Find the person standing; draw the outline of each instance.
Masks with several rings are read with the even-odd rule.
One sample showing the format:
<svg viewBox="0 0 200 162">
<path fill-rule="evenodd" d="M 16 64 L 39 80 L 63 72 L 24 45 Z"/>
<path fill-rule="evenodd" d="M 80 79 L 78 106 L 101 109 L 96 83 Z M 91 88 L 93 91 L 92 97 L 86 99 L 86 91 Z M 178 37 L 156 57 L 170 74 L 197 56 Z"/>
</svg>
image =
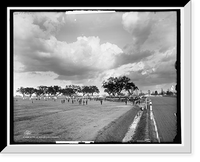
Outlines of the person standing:
<svg viewBox="0 0 200 162">
<path fill-rule="evenodd" d="M 127 106 L 127 98 L 125 98 L 125 103 Z"/>
<path fill-rule="evenodd" d="M 79 105 L 83 104 L 82 103 L 82 99 L 79 99 Z"/>
<path fill-rule="evenodd" d="M 88 104 L 88 100 L 86 98 L 86 106 Z"/>
</svg>

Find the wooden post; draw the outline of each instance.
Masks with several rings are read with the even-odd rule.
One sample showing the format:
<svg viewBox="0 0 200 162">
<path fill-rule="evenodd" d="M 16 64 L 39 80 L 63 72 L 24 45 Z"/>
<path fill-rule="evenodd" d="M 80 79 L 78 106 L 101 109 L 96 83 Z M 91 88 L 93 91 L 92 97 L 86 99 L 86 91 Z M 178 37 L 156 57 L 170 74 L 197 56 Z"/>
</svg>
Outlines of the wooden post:
<svg viewBox="0 0 200 162">
<path fill-rule="evenodd" d="M 145 100 L 146 106 L 145 106 L 147 110 L 147 97 Z"/>
</svg>

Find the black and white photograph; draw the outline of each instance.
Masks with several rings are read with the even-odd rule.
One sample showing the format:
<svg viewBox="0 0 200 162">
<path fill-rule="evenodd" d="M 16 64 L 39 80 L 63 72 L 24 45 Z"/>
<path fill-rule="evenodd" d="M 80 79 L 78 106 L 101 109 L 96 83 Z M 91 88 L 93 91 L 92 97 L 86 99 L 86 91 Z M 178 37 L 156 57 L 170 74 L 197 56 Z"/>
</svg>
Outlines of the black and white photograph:
<svg viewBox="0 0 200 162">
<path fill-rule="evenodd" d="M 166 144 L 170 143 L 181 144 L 181 136 L 180 75 L 178 71 L 180 67 L 180 14 L 178 10 L 86 10 L 55 10 L 35 10 L 13 11 L 11 15 L 13 22 L 13 100 L 11 138 L 11 142 L 15 144 L 35 144 L 46 143 L 63 144 L 113 144 Z"/>
<path fill-rule="evenodd" d="M 93 154 L 118 154 L 191 153 L 191 136 L 192 128 L 191 117 L 192 113 L 191 108 L 192 95 L 191 90 L 191 38 L 190 34 L 191 24 L 191 3 L 167 5 L 162 6 L 153 4 L 139 6 L 121 7 L 71 7 L 67 6 L 43 7 L 30 6 L 22 7 L 7 7 L 7 95 L 6 108 L 0 115 L 7 117 L 4 121 L 6 125 L 4 145 L 3 153 L 24 153 Z"/>
</svg>

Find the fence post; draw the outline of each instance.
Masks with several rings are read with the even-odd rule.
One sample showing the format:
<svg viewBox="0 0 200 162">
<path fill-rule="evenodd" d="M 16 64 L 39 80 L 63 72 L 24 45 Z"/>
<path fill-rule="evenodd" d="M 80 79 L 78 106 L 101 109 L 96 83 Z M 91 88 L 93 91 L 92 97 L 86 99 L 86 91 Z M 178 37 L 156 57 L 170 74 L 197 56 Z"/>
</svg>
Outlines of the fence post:
<svg viewBox="0 0 200 162">
<path fill-rule="evenodd" d="M 146 108 L 147 110 L 147 105 L 148 107 L 147 102 L 147 98 L 145 100 L 146 104 Z"/>
<path fill-rule="evenodd" d="M 150 100 L 149 104 L 150 108 L 150 111 L 152 111 L 152 102 Z"/>
</svg>

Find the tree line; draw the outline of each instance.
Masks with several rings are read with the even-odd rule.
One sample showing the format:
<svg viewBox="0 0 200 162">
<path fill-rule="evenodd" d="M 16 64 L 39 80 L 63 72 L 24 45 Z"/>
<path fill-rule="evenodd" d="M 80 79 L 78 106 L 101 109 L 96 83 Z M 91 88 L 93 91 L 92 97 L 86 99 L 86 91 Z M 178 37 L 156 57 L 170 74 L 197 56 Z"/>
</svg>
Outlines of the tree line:
<svg viewBox="0 0 200 162">
<path fill-rule="evenodd" d="M 64 88 L 60 88 L 62 87 L 56 85 L 54 86 L 39 86 L 36 88 L 28 87 L 24 88 L 23 86 L 16 90 L 23 95 L 24 98 L 26 96 L 24 95 L 29 95 L 30 98 L 34 93 L 37 97 L 48 95 L 57 97 L 58 95 L 62 94 L 66 96 L 70 96 L 70 97 L 78 93 L 82 93 L 83 95 L 90 94 L 93 96 L 94 93 L 98 93 L 97 94 L 100 92 L 97 86 L 91 85 L 93 86 L 88 86 L 70 85 L 66 85 L 66 87 Z M 102 83 L 102 87 L 104 88 L 104 92 L 108 93 L 109 96 L 115 96 L 120 95 L 123 90 L 128 92 L 128 95 L 132 95 L 134 92 L 134 91 L 139 89 L 131 80 L 131 79 L 126 76 L 121 76 L 117 77 L 111 77 L 106 80 L 105 79 Z"/>
<path fill-rule="evenodd" d="M 31 98 L 34 93 L 37 96 L 35 97 L 48 96 L 52 96 L 56 97 L 61 94 L 65 95 L 66 96 L 70 96 L 70 97 L 78 93 L 82 93 L 84 97 L 85 94 L 91 94 L 93 96 L 94 93 L 99 93 L 99 89 L 95 86 L 86 86 L 70 85 L 66 85 L 66 87 L 65 88 L 61 88 L 61 87 L 56 85 L 54 86 L 38 86 L 37 88 L 29 87 L 21 87 L 17 89 L 17 92 L 21 93 L 23 96 L 24 98 L 26 94 L 27 95 Z"/>
</svg>

